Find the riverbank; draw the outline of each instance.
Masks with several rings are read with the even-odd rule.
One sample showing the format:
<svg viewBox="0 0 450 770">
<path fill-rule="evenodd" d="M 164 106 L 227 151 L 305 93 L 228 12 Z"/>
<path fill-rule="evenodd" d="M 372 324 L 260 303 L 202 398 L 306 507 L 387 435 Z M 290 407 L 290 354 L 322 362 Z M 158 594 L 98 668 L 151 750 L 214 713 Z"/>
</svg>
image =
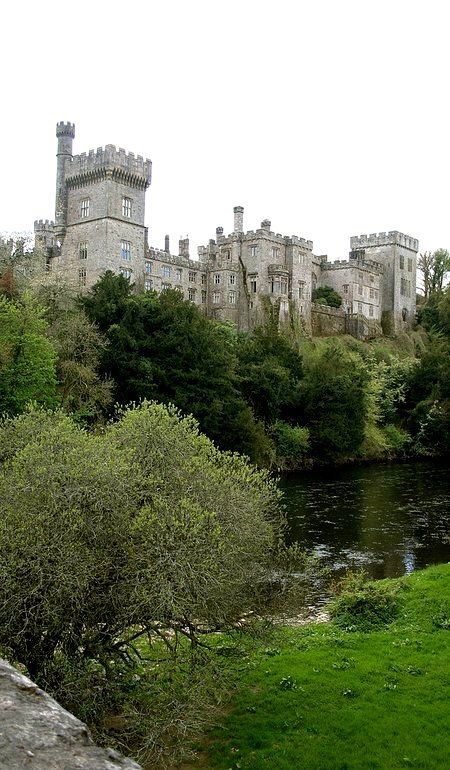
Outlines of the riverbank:
<svg viewBox="0 0 450 770">
<path fill-rule="evenodd" d="M 450 715 L 450 700 L 444 691 L 450 648 L 450 565 L 438 565 L 397 580 L 383 581 L 383 590 L 395 597 L 396 615 L 389 625 L 363 632 L 359 619 L 343 628 L 336 619 L 330 623 L 280 629 L 270 646 L 243 659 L 242 675 L 229 713 L 198 747 L 195 761 L 182 767 L 186 769 L 235 770 L 319 770 L 341 768 L 353 770 L 413 767 L 435 770 L 447 767 L 449 753 L 448 726 Z"/>
</svg>

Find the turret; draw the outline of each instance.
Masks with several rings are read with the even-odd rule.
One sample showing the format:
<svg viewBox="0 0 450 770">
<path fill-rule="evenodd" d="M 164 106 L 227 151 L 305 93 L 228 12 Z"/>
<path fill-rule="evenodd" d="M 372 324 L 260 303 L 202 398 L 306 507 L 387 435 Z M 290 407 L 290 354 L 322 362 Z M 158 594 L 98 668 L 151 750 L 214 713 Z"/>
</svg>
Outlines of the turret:
<svg viewBox="0 0 450 770">
<path fill-rule="evenodd" d="M 75 124 L 69 123 L 59 122 L 56 127 L 56 135 L 58 140 L 57 159 L 56 191 L 55 210 L 55 234 L 60 237 L 64 235 L 66 225 L 67 211 L 66 174 L 66 167 L 67 163 L 72 157 L 72 145 L 75 134 Z"/>
</svg>

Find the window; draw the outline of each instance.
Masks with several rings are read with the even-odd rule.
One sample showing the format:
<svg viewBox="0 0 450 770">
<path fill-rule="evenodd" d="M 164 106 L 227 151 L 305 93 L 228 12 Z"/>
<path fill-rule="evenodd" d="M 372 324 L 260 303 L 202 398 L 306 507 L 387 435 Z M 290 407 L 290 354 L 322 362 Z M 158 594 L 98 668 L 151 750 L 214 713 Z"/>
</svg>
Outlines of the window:
<svg viewBox="0 0 450 770">
<path fill-rule="evenodd" d="M 171 269 L 169 266 L 165 265 L 163 265 L 162 268 L 162 276 L 165 277 L 170 277 L 171 273 Z"/>
<path fill-rule="evenodd" d="M 206 285 L 206 274 L 202 273 L 201 276 L 201 285 Z"/>
<path fill-rule="evenodd" d="M 236 291 L 232 290 L 230 290 L 228 294 L 228 296 L 229 304 L 234 305 L 236 304 Z"/>
<path fill-rule="evenodd" d="M 379 294 L 379 293 L 377 289 L 376 288 L 374 293 L 375 295 L 375 300 L 377 300 L 378 302 Z"/>
<path fill-rule="evenodd" d="M 235 285 L 236 283 L 236 275 L 234 274 L 230 274 L 229 277 L 229 284 L 231 285 Z"/>
<path fill-rule="evenodd" d="M 132 200 L 128 197 L 123 196 L 122 199 L 122 214 L 124 217 L 131 218 L 132 214 Z"/>
<path fill-rule="evenodd" d="M 214 281 L 215 285 L 219 285 L 221 282 L 221 276 L 218 272 L 214 277 Z"/>
<path fill-rule="evenodd" d="M 258 249 L 257 245 L 252 245 L 249 248 L 250 254 L 252 257 L 257 256 L 257 249 Z"/>
<path fill-rule="evenodd" d="M 127 261 L 131 261 L 131 242 L 127 241 L 121 241 L 121 258 Z"/>
<path fill-rule="evenodd" d="M 373 283 L 374 283 L 374 277 L 372 274 L 370 277 L 370 282 Z"/>
<path fill-rule="evenodd" d="M 298 292 L 298 296 L 300 300 L 304 300 L 305 298 L 305 282 L 300 282 L 299 285 Z"/>
<path fill-rule="evenodd" d="M 344 284 L 343 287 L 343 292 L 344 294 L 348 294 L 349 285 L 348 284 Z"/>
<path fill-rule="evenodd" d="M 195 271 L 189 271 L 188 278 L 189 278 L 189 282 L 195 283 L 197 274 Z"/>
<path fill-rule="evenodd" d="M 280 281 L 272 278 L 271 285 L 271 293 L 278 294 L 280 293 Z"/>
<path fill-rule="evenodd" d="M 370 288 L 369 294 L 371 299 L 375 298 L 374 297 L 374 289 L 375 288 L 371 287 Z"/>
<path fill-rule="evenodd" d="M 86 270 L 85 268 L 81 268 L 78 272 L 78 277 L 79 285 L 84 286 L 86 285 Z"/>
<path fill-rule="evenodd" d="M 404 255 L 400 255 L 399 260 L 400 265 L 400 269 L 404 269 Z"/>
<path fill-rule="evenodd" d="M 90 200 L 91 199 L 88 198 L 81 200 L 81 218 L 85 218 L 89 216 L 90 204 Z"/>
<path fill-rule="evenodd" d="M 229 260 L 231 257 L 231 252 L 228 250 L 224 252 L 225 257 Z"/>
<path fill-rule="evenodd" d="M 179 282 L 180 281 L 182 280 L 182 269 L 180 268 L 176 268 L 175 276 L 175 280 Z"/>
<path fill-rule="evenodd" d="M 219 304 L 220 302 L 221 297 L 220 292 L 216 291 L 214 292 L 213 293 L 213 298 L 212 296 L 213 302 L 213 304 Z"/>
<path fill-rule="evenodd" d="M 364 274 L 360 273 L 358 275 L 358 280 L 362 285 L 363 281 L 363 275 Z"/>
<path fill-rule="evenodd" d="M 188 288 L 188 299 L 191 301 L 195 301 L 196 291 L 196 289 L 192 288 Z"/>
<path fill-rule="evenodd" d="M 274 246 L 272 248 L 272 258 L 277 259 L 278 259 L 279 255 L 279 248 Z"/>
<path fill-rule="evenodd" d="M 169 290 L 171 288 L 171 284 L 167 282 L 162 282 L 161 285 L 161 291 Z"/>
<path fill-rule="evenodd" d="M 85 241 L 79 243 L 79 259 L 87 259 L 88 253 L 88 243 Z"/>
<path fill-rule="evenodd" d="M 362 284 L 358 284 L 358 294 L 361 295 L 363 294 L 363 288 Z"/>
<path fill-rule="evenodd" d="M 299 264 L 301 265 L 305 265 L 305 254 L 301 253 L 299 255 Z"/>
<path fill-rule="evenodd" d="M 408 272 L 412 272 L 412 258 L 408 258 Z"/>
<path fill-rule="evenodd" d="M 358 302 L 358 313 L 362 313 L 362 303 L 360 302 Z"/>
<path fill-rule="evenodd" d="M 202 304 L 206 304 L 207 297 L 207 293 L 206 290 L 202 290 L 201 293 Z"/>
<path fill-rule="evenodd" d="M 145 291 L 149 291 L 153 289 L 153 283 L 152 279 L 145 279 L 144 284 Z"/>
<path fill-rule="evenodd" d="M 373 317 L 374 314 L 373 305 L 370 305 L 369 308 L 369 316 L 372 317 Z"/>
<path fill-rule="evenodd" d="M 250 289 L 251 293 L 256 293 L 257 289 L 257 283 L 256 279 L 252 279 L 251 281 L 250 279 Z"/>
<path fill-rule="evenodd" d="M 124 277 L 128 279 L 129 279 L 132 277 L 132 273 L 131 269 L 122 267 L 120 269 L 120 274 Z"/>
<path fill-rule="evenodd" d="M 148 261 L 146 261 L 145 264 L 145 273 L 147 274 L 151 274 L 152 272 L 152 263 Z"/>
<path fill-rule="evenodd" d="M 287 282 L 282 280 L 281 279 L 280 289 L 281 287 L 281 292 L 282 294 L 286 294 L 287 292 Z"/>
</svg>

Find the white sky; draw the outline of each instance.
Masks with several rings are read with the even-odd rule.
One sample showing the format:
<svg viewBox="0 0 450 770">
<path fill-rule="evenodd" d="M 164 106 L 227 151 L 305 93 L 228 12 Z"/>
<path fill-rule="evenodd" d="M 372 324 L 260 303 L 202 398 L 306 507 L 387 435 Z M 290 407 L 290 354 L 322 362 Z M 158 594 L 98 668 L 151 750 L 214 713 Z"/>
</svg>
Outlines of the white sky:
<svg viewBox="0 0 450 770">
<path fill-rule="evenodd" d="M 31 230 L 35 218 L 54 218 L 56 122 L 62 120 L 76 123 L 75 154 L 110 143 L 153 160 L 153 182 L 147 194 L 146 218 L 150 244 L 163 248 L 165 232 L 171 235 L 171 251 L 176 254 L 179 236 L 190 234 L 192 255 L 215 234 L 216 226 L 233 231 L 233 205 L 244 205 L 244 229 L 256 229 L 263 218 L 271 218 L 273 231 L 313 239 L 315 254 L 328 253 L 330 259 L 347 257 L 351 235 L 397 229 L 419 239 L 421 251 L 450 246 L 448 194 L 449 175 L 449 26 L 446 0 L 313 0 L 292 2 L 257 0 L 154 0 L 51 2 L 16 2 L 3 7 L 0 58 L 2 81 L 0 232 Z"/>
</svg>

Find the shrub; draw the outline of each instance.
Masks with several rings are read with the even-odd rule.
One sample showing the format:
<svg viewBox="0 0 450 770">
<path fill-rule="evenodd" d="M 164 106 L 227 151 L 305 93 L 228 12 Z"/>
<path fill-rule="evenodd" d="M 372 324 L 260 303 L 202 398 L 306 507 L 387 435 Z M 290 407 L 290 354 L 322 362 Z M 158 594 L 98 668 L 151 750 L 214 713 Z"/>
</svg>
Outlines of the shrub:
<svg viewBox="0 0 450 770">
<path fill-rule="evenodd" d="M 336 596 L 329 606 L 330 615 L 337 625 L 346 629 L 366 632 L 382 627 L 394 621 L 399 612 L 398 601 L 398 588 L 392 586 L 389 582 L 369 580 L 363 570 L 348 573 L 336 587 Z"/>
</svg>

